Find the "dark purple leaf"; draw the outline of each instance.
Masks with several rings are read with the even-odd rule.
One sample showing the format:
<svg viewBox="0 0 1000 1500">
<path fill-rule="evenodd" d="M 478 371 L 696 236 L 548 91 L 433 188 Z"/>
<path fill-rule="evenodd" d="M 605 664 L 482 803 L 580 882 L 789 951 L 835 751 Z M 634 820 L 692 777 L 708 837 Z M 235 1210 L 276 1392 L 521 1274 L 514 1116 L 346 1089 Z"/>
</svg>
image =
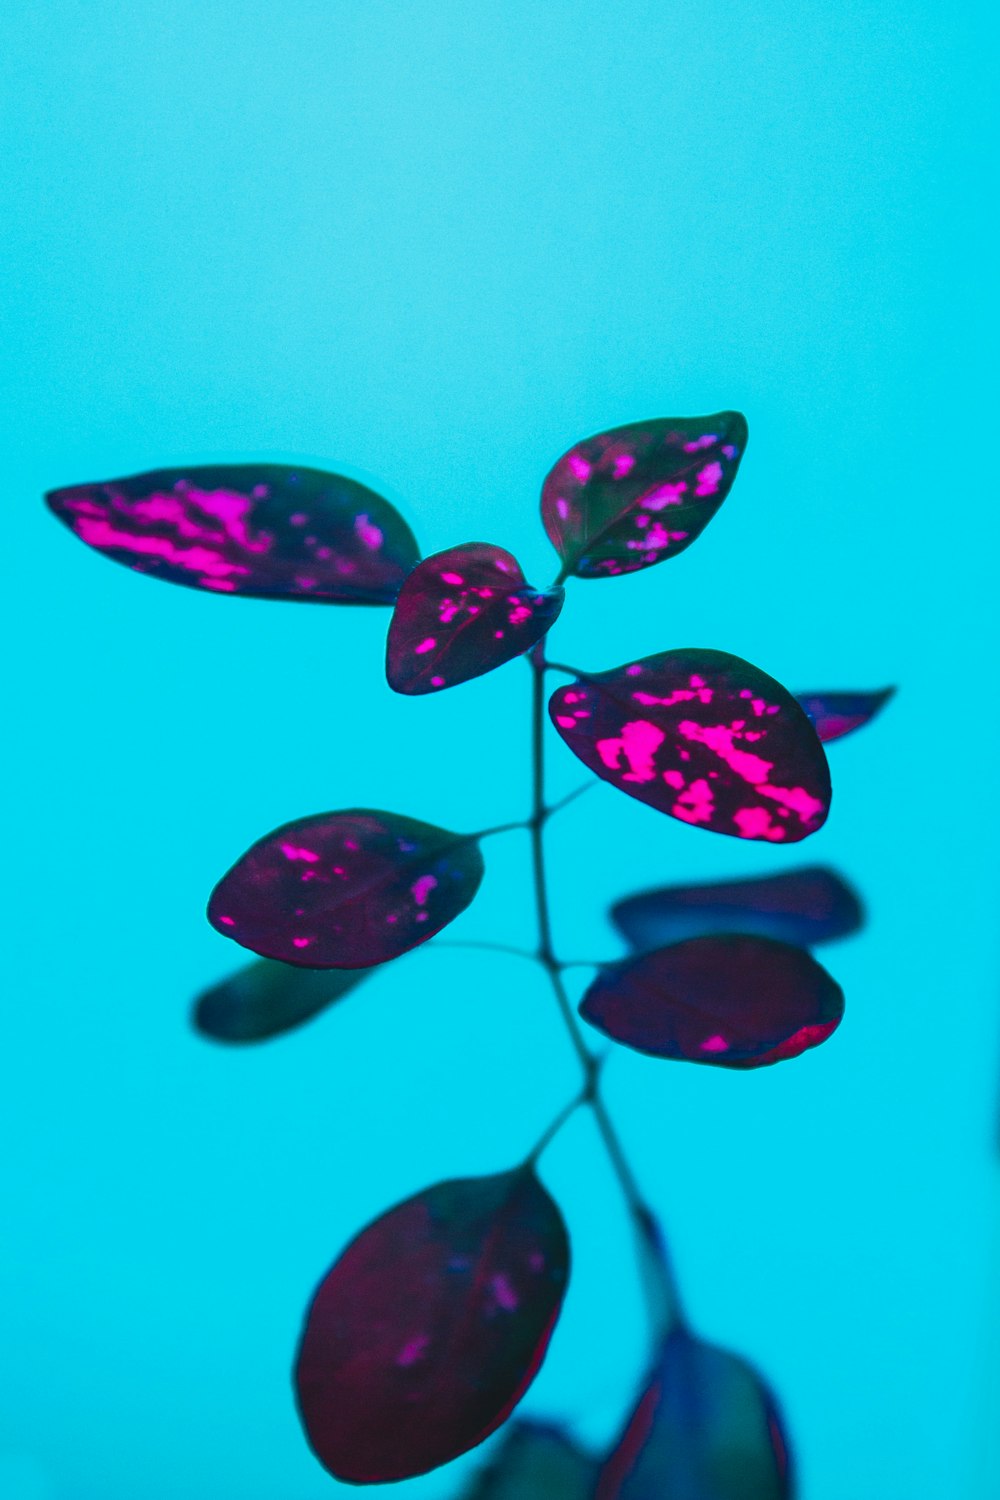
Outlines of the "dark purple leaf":
<svg viewBox="0 0 1000 1500">
<path fill-rule="evenodd" d="M 792 843 L 816 831 L 826 819 L 831 797 L 829 772 L 823 748 L 804 710 L 780 683 L 742 659 L 720 651 L 690 648 L 655 655 L 560 687 L 550 698 L 550 714 L 560 734 L 577 756 L 597 774 L 631 796 L 688 823 L 742 838 Z"/>
<path fill-rule="evenodd" d="M 363 808 L 321 814 L 286 824 L 255 843 L 220 881 L 209 900 L 208 917 L 217 930 L 261 955 L 310 968 L 364 968 L 389 960 L 426 941 L 465 909 L 477 891 L 485 868 L 475 837 L 461 836 L 400 815 Z"/>
<path fill-rule="evenodd" d="M 328 603 L 391 604 L 420 554 L 408 526 L 390 503 L 363 485 L 343 476 L 308 468 L 271 464 L 234 464 L 159 470 L 124 478 L 57 489 L 45 496 L 51 509 L 82 541 L 119 563 L 174 583 L 227 594 Z"/>
<path fill-rule="evenodd" d="M 263 1041 L 298 1027 L 353 989 L 370 971 L 362 969 L 340 970 L 302 968 L 267 959 L 259 959 L 206 990 L 196 999 L 192 1019 L 196 1030 L 213 1041 L 236 1044 Z"/>
<path fill-rule="evenodd" d="M 835 871 L 823 866 L 808 866 L 776 875 L 690 885 L 666 886 L 633 895 L 616 903 L 611 912 L 614 925 L 631 946 L 640 952 L 691 937 L 724 932 L 754 933 L 807 947 L 858 932 L 864 921 L 864 912 L 858 896 Z"/>
<path fill-rule="evenodd" d="M 895 692 L 895 687 L 874 692 L 814 692 L 795 695 L 815 727 L 821 741 L 827 742 L 838 739 L 865 725 L 878 714 Z"/>
<path fill-rule="evenodd" d="M 558 460 L 542 485 L 542 515 L 545 528 L 563 562 L 563 575 L 594 578 L 633 572 L 679 554 L 697 538 L 722 504 L 735 478 L 747 439 L 747 423 L 739 412 L 723 412 L 708 417 L 659 419 L 619 427 L 579 442 Z"/>
<path fill-rule="evenodd" d="M 558 1426 L 527 1420 L 515 1420 L 509 1424 L 491 1461 L 463 1492 L 462 1500 L 591 1500 L 598 1473 L 598 1464 L 577 1447 Z"/>
<path fill-rule="evenodd" d="M 788 1448 L 776 1402 L 758 1372 L 737 1356 L 693 1337 L 685 1328 L 676 1328 L 667 1336 L 650 1379 L 617 1444 L 603 1468 L 596 1490 L 596 1500 L 753 1500 L 789 1500 L 793 1490 Z"/>
<path fill-rule="evenodd" d="M 737 1069 L 751 1069 L 794 1057 L 825 1040 L 838 1026 L 844 1011 L 842 990 L 806 950 L 768 938 L 737 933 L 693 938 L 608 966 L 597 975 L 580 1004 L 581 1016 L 615 1040 L 650 1055 Z"/>
<path fill-rule="evenodd" d="M 472 679 L 529 650 L 544 635 L 559 614 L 565 596 L 562 587 L 539 591 L 529 586 L 514 556 L 490 544 L 470 543 L 438 553 L 422 562 L 408 577 L 400 593 L 389 629 L 386 666 L 388 681 L 397 692 L 414 695 L 432 692 Z"/>
<path fill-rule="evenodd" d="M 402 1203 L 370 1225 L 349 1245 L 321 1284 L 308 1315 L 295 1374 L 300 1410 L 311 1446 L 323 1465 L 336 1477 L 354 1483 L 388 1482 L 423 1473 L 451 1460 L 481 1442 L 504 1421 L 529 1386 L 542 1361 L 559 1311 L 569 1272 L 569 1242 L 560 1212 L 530 1168 L 502 1174 L 440 1183 Z"/>
</svg>

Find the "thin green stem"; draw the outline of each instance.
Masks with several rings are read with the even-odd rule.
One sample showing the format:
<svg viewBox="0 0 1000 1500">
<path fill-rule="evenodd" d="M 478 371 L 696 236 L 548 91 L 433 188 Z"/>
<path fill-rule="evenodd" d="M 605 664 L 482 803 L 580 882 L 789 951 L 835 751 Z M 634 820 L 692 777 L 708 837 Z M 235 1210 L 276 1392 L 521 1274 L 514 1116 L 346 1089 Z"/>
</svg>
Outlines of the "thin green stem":
<svg viewBox="0 0 1000 1500">
<path fill-rule="evenodd" d="M 532 1168 L 542 1154 L 576 1111 L 590 1099 L 592 1085 L 585 1085 L 558 1114 L 546 1129 L 525 1160 L 525 1166 Z"/>
<path fill-rule="evenodd" d="M 545 672 L 548 665 L 540 642 L 528 657 L 532 673 L 532 812 L 529 822 L 539 937 L 538 959 L 548 975 L 565 1027 L 584 1073 L 583 1099 L 589 1104 L 630 1215 L 639 1246 L 640 1264 L 656 1338 L 680 1317 L 679 1300 L 654 1215 L 644 1199 L 599 1087 L 600 1062 L 584 1042 L 562 976 L 562 966 L 554 951 L 550 905 L 545 862 L 544 827 L 553 810 L 545 802 Z"/>
<path fill-rule="evenodd" d="M 561 811 L 585 794 L 601 784 L 597 778 L 592 778 L 572 791 L 548 806 L 546 813 L 547 818 Z"/>
<path fill-rule="evenodd" d="M 528 822 L 523 819 L 487 828 L 476 833 L 474 837 L 479 840 L 508 832 L 523 830 L 529 826 Z"/>
<path fill-rule="evenodd" d="M 426 946 L 430 949 L 470 949 L 492 951 L 514 956 L 535 963 L 539 960 L 536 952 L 511 945 L 491 941 L 442 939 L 435 937 Z"/>
</svg>

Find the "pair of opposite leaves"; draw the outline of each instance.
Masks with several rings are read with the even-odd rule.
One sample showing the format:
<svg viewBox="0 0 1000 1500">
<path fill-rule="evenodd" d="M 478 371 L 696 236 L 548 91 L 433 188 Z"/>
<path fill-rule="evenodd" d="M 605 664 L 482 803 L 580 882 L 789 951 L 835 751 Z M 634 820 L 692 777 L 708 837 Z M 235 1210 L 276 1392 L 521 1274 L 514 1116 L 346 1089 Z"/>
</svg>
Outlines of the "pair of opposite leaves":
<svg viewBox="0 0 1000 1500">
<path fill-rule="evenodd" d="M 396 1481 L 429 1471 L 476 1446 L 505 1421 L 539 1369 L 558 1317 L 569 1275 L 569 1240 L 560 1211 L 529 1165 L 509 1173 L 437 1184 L 382 1215 L 351 1243 L 323 1281 L 308 1313 L 295 1367 L 296 1393 L 305 1430 L 317 1457 L 334 1476 L 358 1484 Z M 700 1500 L 785 1500 L 790 1493 L 786 1447 L 772 1396 L 748 1364 L 695 1338 L 680 1319 L 673 1320 L 625 1430 L 604 1461 L 592 1460 L 554 1430 L 519 1421 L 510 1430 L 495 1460 L 467 1491 L 468 1500 L 658 1500 L 669 1494 Z"/>
<path fill-rule="evenodd" d="M 799 1054 L 832 1034 L 843 1014 L 843 994 L 827 972 L 804 949 L 857 931 L 864 921 L 860 901 L 838 874 L 824 867 L 804 867 L 775 876 L 659 888 L 623 899 L 611 908 L 612 921 L 632 949 L 632 957 L 602 965 L 580 1003 L 581 1016 L 613 1039 L 649 1055 L 739 1069 L 764 1066 Z M 195 1003 L 196 1028 L 214 1041 L 236 1044 L 266 1040 L 301 1025 L 349 993 L 376 969 L 311 970 L 265 959 L 245 967 L 204 992 Z"/>
<path fill-rule="evenodd" d="M 561 687 L 552 696 L 550 711 L 557 730 L 585 764 L 619 789 L 686 823 L 745 838 L 794 843 L 820 827 L 830 803 L 830 779 L 822 742 L 797 701 L 764 673 L 718 651 L 682 651 L 662 654 Z M 468 906 L 477 891 L 484 869 L 477 835 L 464 836 L 400 815 L 368 809 L 350 809 L 293 821 L 258 840 L 221 881 L 210 900 L 209 917 L 217 929 L 263 956 L 309 967 L 364 967 L 391 960 L 432 936 Z"/>
</svg>

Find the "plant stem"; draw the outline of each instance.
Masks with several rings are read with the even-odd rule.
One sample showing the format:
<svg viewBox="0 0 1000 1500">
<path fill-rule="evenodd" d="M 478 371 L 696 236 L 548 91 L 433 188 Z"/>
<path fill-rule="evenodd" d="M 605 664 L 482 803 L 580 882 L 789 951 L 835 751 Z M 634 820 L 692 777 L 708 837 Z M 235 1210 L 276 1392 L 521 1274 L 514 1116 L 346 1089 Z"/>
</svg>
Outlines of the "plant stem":
<svg viewBox="0 0 1000 1500">
<path fill-rule="evenodd" d="M 483 940 L 452 940 L 435 937 L 425 946 L 429 949 L 469 949 L 491 951 L 518 957 L 533 962 L 537 962 L 537 953 L 508 944 Z"/>
<path fill-rule="evenodd" d="M 544 827 L 554 809 L 546 804 L 544 743 L 546 662 L 541 642 L 528 656 L 532 674 L 532 811 L 529 823 L 539 937 L 538 960 L 548 975 L 564 1024 L 586 1078 L 581 1101 L 589 1104 L 630 1215 L 638 1243 L 641 1269 L 656 1339 L 681 1317 L 677 1291 L 653 1213 L 645 1201 L 600 1090 L 598 1059 L 591 1052 L 581 1034 L 553 947 L 551 915 L 545 864 Z"/>
</svg>

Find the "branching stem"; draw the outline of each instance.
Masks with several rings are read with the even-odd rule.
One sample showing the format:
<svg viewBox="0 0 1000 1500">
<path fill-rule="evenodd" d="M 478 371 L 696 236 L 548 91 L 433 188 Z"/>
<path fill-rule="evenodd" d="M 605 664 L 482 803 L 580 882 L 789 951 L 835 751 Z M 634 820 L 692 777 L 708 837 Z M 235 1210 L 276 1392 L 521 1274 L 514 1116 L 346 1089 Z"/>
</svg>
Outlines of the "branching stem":
<svg viewBox="0 0 1000 1500">
<path fill-rule="evenodd" d="M 679 1300 L 655 1218 L 644 1199 L 600 1089 L 600 1063 L 583 1039 L 562 975 L 563 968 L 554 951 L 544 847 L 544 826 L 555 809 L 545 803 L 545 675 L 548 665 L 540 642 L 528 656 L 532 674 L 532 811 L 529 823 L 539 937 L 538 960 L 548 975 L 564 1025 L 585 1075 L 581 1101 L 589 1104 L 612 1167 L 621 1189 L 638 1241 L 641 1268 L 656 1337 L 680 1317 Z"/>
</svg>

